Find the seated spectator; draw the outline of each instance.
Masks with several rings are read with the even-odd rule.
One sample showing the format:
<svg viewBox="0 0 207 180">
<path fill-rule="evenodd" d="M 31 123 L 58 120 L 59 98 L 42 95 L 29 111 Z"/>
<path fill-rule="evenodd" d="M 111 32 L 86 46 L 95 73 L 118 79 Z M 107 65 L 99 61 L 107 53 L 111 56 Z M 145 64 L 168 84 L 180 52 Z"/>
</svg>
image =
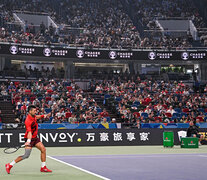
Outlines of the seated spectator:
<svg viewBox="0 0 207 180">
<path fill-rule="evenodd" d="M 114 118 L 112 118 L 111 123 L 116 123 L 116 119 Z"/>
<path fill-rule="evenodd" d="M 100 113 L 102 117 L 108 117 L 109 115 L 109 114 L 104 107 L 103 112 Z"/>
<path fill-rule="evenodd" d="M 149 107 L 148 105 L 144 111 L 145 113 L 150 114 L 152 111 Z"/>
<path fill-rule="evenodd" d="M 95 119 L 95 123 L 101 123 L 102 121 L 103 120 L 101 115 L 99 113 L 98 115 Z"/>
<path fill-rule="evenodd" d="M 172 116 L 175 112 L 176 113 L 172 106 L 170 106 L 170 107 L 167 111 L 168 114 L 169 112 Z"/>
<path fill-rule="evenodd" d="M 131 109 L 128 109 L 126 115 L 124 117 L 124 121 L 128 123 L 132 123 L 134 119 L 134 115 L 133 114 L 130 110 Z"/>
<path fill-rule="evenodd" d="M 107 118 L 104 117 L 102 121 L 100 122 L 103 124 L 109 123 L 107 121 Z"/>
<path fill-rule="evenodd" d="M 54 123 L 60 124 L 61 122 L 60 118 L 59 120 L 57 116 L 53 116 L 55 117 L 53 118 L 51 124 L 56 124 Z"/>
<path fill-rule="evenodd" d="M 140 120 L 137 120 L 133 125 L 133 126 L 131 127 L 140 129 L 141 128 L 141 124 Z"/>
<path fill-rule="evenodd" d="M 194 120 L 191 120 L 189 124 L 190 125 L 188 129 L 187 130 L 187 137 L 195 137 L 199 138 L 199 142 L 200 146 L 202 144 L 200 143 L 202 139 L 203 141 L 204 137 L 204 136 L 199 134 L 199 129 L 197 125 L 196 125 Z"/>
<path fill-rule="evenodd" d="M 71 117 L 68 118 L 68 122 L 71 124 L 73 124 L 77 122 L 77 119 L 75 115 L 73 114 L 72 113 Z"/>
<path fill-rule="evenodd" d="M 1 95 L 2 95 L 4 101 L 7 101 L 8 95 L 8 93 L 4 87 L 1 91 Z"/>
<path fill-rule="evenodd" d="M 84 117 L 83 118 L 83 114 L 80 114 L 78 118 L 77 119 L 78 123 L 85 123 L 86 121 Z"/>
</svg>

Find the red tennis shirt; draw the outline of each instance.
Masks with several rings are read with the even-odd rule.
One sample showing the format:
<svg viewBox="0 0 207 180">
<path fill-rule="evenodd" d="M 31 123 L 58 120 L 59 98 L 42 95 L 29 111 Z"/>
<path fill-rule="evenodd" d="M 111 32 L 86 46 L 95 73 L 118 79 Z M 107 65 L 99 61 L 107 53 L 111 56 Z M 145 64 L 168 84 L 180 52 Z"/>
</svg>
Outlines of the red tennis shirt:
<svg viewBox="0 0 207 180">
<path fill-rule="evenodd" d="M 36 116 L 32 117 L 29 113 L 25 121 L 26 132 L 24 138 L 27 138 L 28 132 L 31 132 L 32 134 L 32 138 L 36 138 L 38 133 L 38 125 L 37 121 Z"/>
</svg>

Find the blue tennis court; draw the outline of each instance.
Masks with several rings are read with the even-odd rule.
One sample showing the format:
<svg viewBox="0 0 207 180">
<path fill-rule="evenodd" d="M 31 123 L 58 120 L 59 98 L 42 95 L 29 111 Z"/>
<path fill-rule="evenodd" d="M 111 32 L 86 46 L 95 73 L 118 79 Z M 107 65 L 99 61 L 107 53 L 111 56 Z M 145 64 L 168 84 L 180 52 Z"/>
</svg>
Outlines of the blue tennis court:
<svg viewBox="0 0 207 180">
<path fill-rule="evenodd" d="M 96 176 L 103 179 L 122 180 L 159 180 L 195 180 L 206 179 L 205 169 L 207 164 L 207 154 L 204 153 L 200 154 L 162 154 L 128 155 L 104 155 L 64 156 L 55 156 L 49 157 L 52 159 L 86 172 Z"/>
</svg>

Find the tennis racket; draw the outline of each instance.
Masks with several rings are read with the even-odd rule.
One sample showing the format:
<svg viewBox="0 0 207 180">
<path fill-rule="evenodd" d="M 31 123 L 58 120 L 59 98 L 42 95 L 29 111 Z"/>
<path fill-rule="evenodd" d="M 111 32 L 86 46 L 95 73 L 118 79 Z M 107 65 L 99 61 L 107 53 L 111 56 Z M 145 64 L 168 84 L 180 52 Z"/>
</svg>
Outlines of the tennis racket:
<svg viewBox="0 0 207 180">
<path fill-rule="evenodd" d="M 12 147 L 8 147 L 4 149 L 4 153 L 8 154 L 15 153 L 17 150 L 18 152 L 18 149 L 26 147 L 24 146 L 26 145 L 22 145 L 20 146 Z"/>
</svg>

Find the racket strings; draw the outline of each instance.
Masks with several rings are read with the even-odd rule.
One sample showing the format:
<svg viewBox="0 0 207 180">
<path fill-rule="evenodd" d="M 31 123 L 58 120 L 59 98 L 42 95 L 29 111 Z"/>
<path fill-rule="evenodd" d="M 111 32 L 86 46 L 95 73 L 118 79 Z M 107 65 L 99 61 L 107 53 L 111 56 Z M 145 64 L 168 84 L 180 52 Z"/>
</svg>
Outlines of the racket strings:
<svg viewBox="0 0 207 180">
<path fill-rule="evenodd" d="M 13 147 L 12 148 L 8 148 L 4 150 L 4 152 L 9 154 L 10 153 L 16 152 L 18 149 L 19 148 Z"/>
</svg>

